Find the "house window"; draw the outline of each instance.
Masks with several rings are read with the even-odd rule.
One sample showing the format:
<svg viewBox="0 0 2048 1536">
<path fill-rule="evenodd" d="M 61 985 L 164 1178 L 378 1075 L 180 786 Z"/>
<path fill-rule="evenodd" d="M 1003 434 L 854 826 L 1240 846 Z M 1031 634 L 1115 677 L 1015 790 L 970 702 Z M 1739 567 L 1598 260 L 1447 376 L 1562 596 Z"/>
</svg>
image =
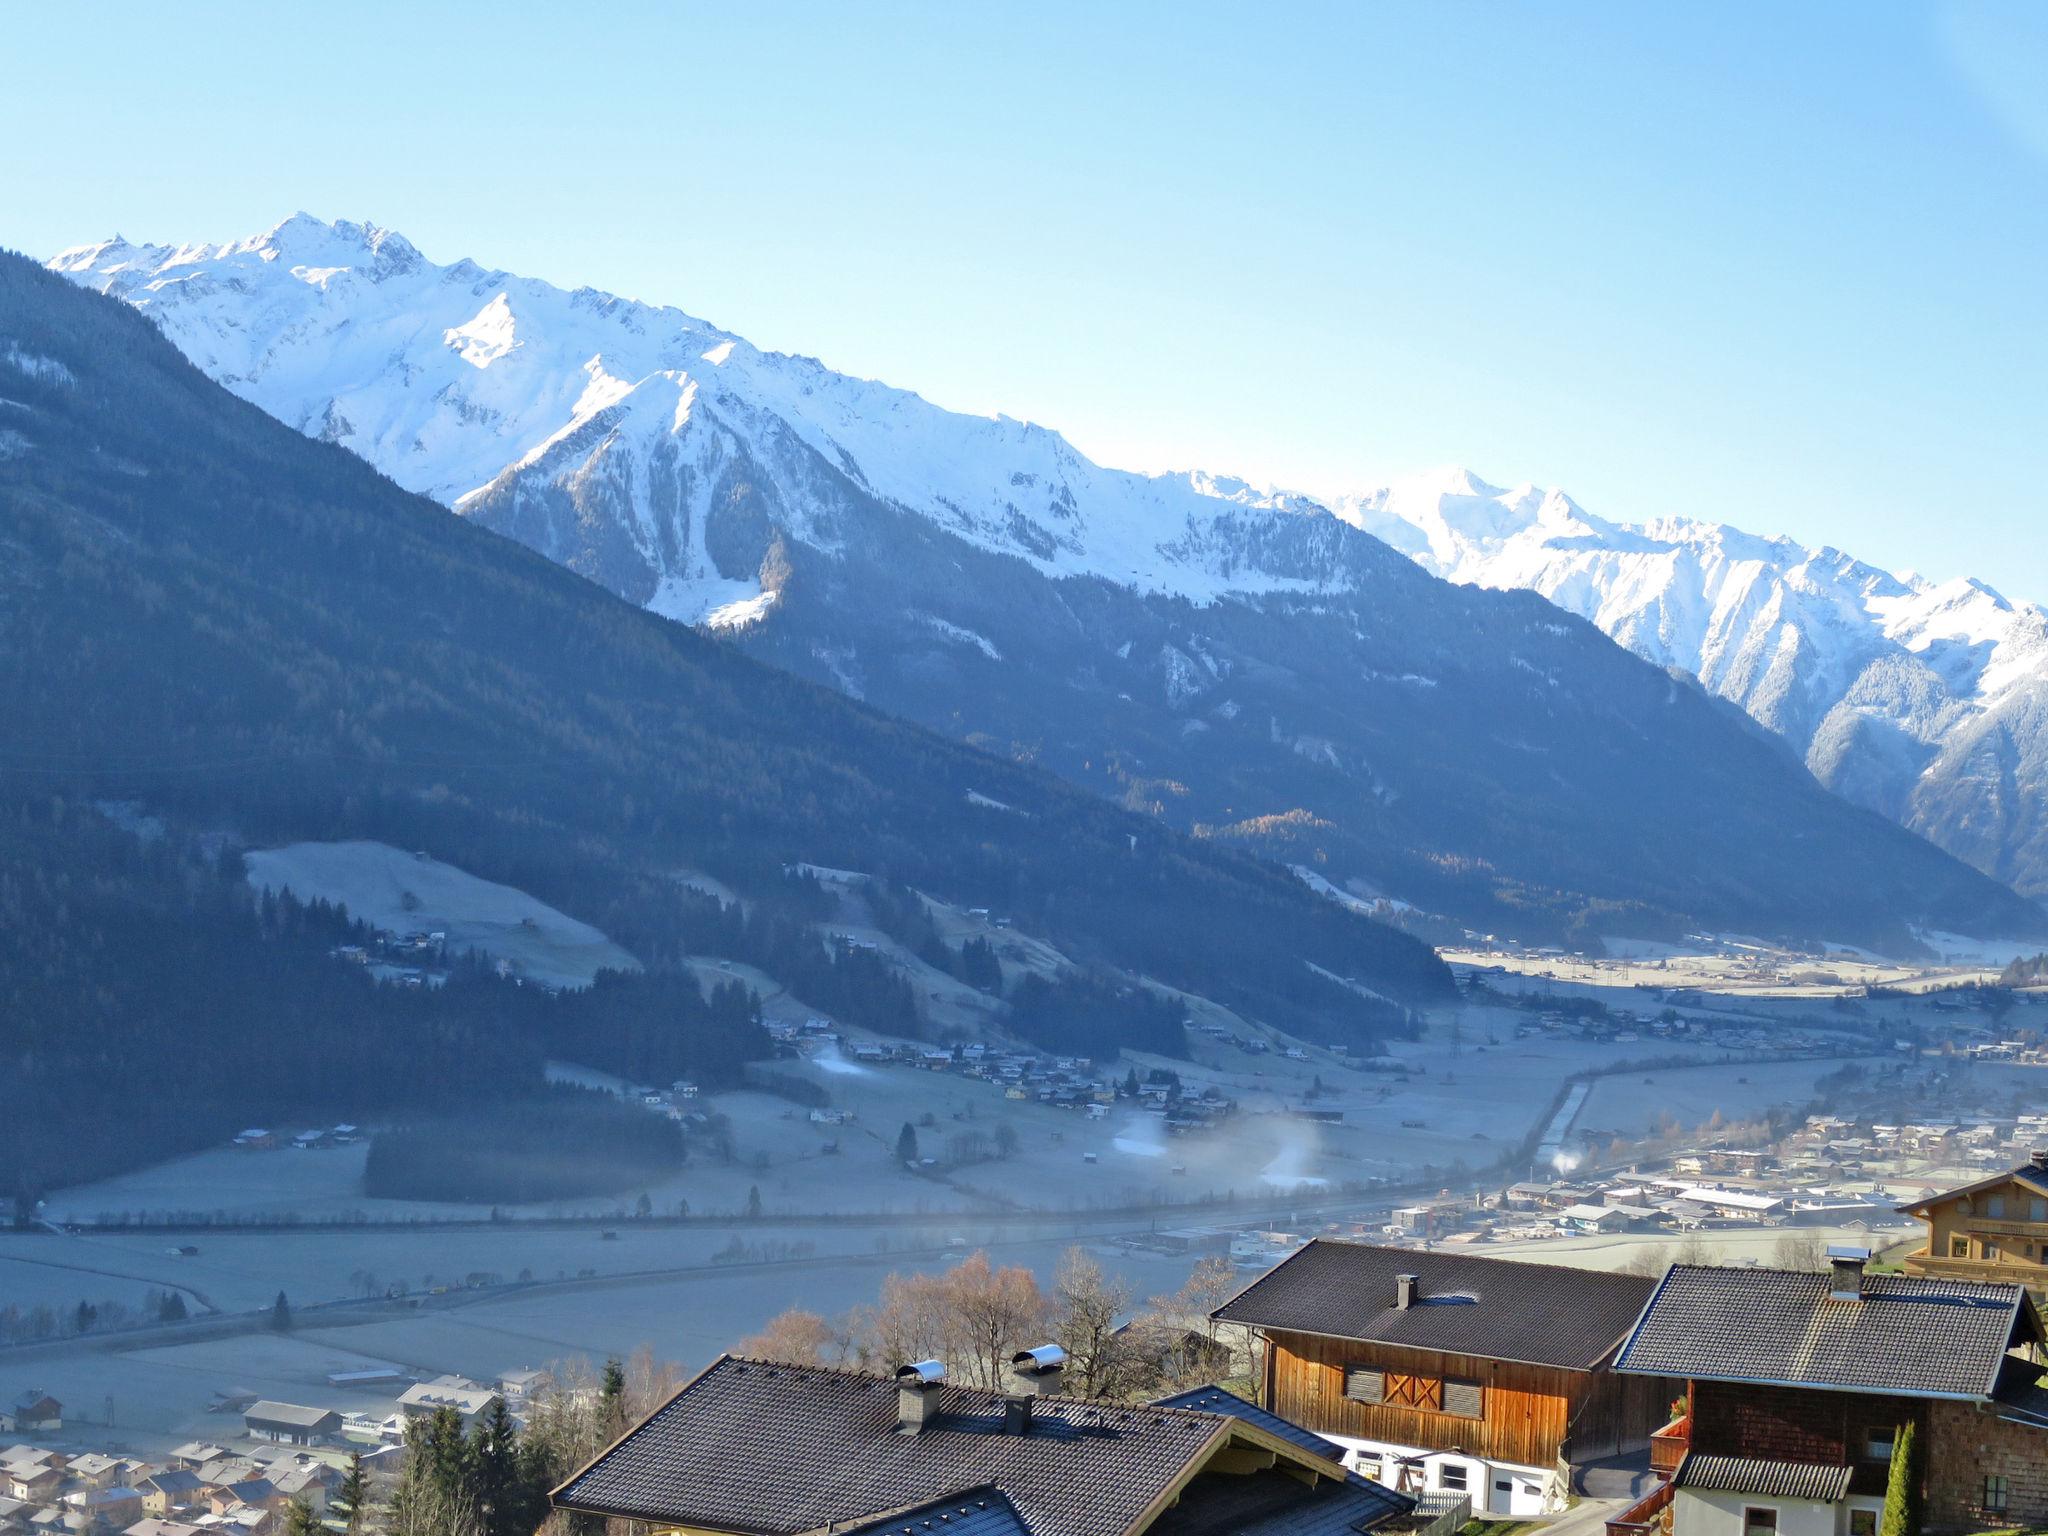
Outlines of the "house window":
<svg viewBox="0 0 2048 1536">
<path fill-rule="evenodd" d="M 1459 1492 L 1469 1491 L 1468 1470 L 1465 1465 L 1456 1463 L 1441 1463 L 1438 1468 L 1438 1486 L 1440 1490 Z"/>
<path fill-rule="evenodd" d="M 1345 1368 L 1344 1395 L 1349 1399 L 1363 1403 L 1376 1405 L 1386 1401 L 1386 1374 L 1375 1368 L 1354 1366 Z"/>
<path fill-rule="evenodd" d="M 1864 1460 L 1872 1462 L 1887 1463 L 1891 1462 L 1897 1429 L 1890 1426 L 1871 1427 L 1866 1433 Z"/>
<path fill-rule="evenodd" d="M 2005 1201 L 2003 1195 L 1990 1195 L 1985 1202 L 1985 1214 L 1991 1219 L 2002 1219 L 2005 1214 Z"/>
<path fill-rule="evenodd" d="M 1448 1379 L 1443 1384 L 1443 1411 L 1449 1415 L 1473 1419 L 1484 1418 L 1484 1386 L 1476 1380 Z"/>
<path fill-rule="evenodd" d="M 2008 1480 L 2002 1475 L 1987 1475 L 1984 1480 L 1982 1510 L 1985 1515 L 2002 1515 L 2006 1513 L 2008 1502 Z"/>
<path fill-rule="evenodd" d="M 1997 1244 L 1986 1240 L 1983 1244 L 1983 1257 L 1988 1260 L 1995 1260 L 2001 1255 Z"/>
<path fill-rule="evenodd" d="M 1878 1526 L 1878 1511 L 1866 1508 L 1860 1509 L 1852 1508 L 1849 1513 L 1848 1536 L 1877 1536 Z"/>
<path fill-rule="evenodd" d="M 1743 1515 L 1743 1536 L 1776 1536 L 1778 1528 L 1778 1511 L 1773 1507 L 1745 1507 Z"/>
<path fill-rule="evenodd" d="M 1959 1236 L 1952 1236 L 1950 1246 L 1950 1256 L 1956 1258 L 1969 1258 L 1969 1241 L 1967 1237 Z"/>
<path fill-rule="evenodd" d="M 1376 1482 L 1382 1480 L 1383 1464 L 1381 1454 L 1376 1452 L 1359 1451 L 1354 1454 L 1354 1469 L 1359 1475 Z"/>
<path fill-rule="evenodd" d="M 2038 1197 L 2033 1197 L 2030 1202 L 2030 1217 L 2035 1222 L 2048 1221 L 2048 1198 Z"/>
</svg>

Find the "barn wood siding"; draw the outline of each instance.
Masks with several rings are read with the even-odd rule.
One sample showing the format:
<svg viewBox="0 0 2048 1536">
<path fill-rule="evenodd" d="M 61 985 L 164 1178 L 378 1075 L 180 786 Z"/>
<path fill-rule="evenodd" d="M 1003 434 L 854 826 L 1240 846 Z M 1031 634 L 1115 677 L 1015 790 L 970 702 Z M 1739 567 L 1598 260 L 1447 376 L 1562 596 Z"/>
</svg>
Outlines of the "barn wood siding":
<svg viewBox="0 0 2048 1536">
<path fill-rule="evenodd" d="M 1273 1331 L 1270 1335 L 1271 1410 L 1312 1430 L 1433 1449 L 1461 1448 L 1473 1455 L 1544 1468 L 1557 1460 L 1574 1407 L 1586 1396 L 1595 1377 L 1585 1372 Z M 1485 1385 L 1485 1418 L 1476 1420 L 1391 1404 L 1369 1405 L 1348 1399 L 1343 1392 L 1346 1365 L 1372 1365 L 1393 1372 L 1471 1379 Z"/>
</svg>

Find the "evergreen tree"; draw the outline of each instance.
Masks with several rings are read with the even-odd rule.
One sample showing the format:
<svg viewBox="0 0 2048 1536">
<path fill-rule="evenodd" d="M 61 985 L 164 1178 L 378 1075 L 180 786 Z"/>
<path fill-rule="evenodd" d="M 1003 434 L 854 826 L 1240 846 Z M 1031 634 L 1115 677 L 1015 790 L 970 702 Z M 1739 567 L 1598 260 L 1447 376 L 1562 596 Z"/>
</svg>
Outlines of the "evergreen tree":
<svg viewBox="0 0 2048 1536">
<path fill-rule="evenodd" d="M 606 1362 L 599 1396 L 598 1437 L 601 1442 L 608 1444 L 624 1431 L 625 1425 L 625 1378 L 622 1363 L 617 1357 L 610 1357 Z"/>
<path fill-rule="evenodd" d="M 293 1499 L 287 1509 L 283 1536 L 325 1536 L 325 1528 L 309 1502 L 302 1496 Z"/>
<path fill-rule="evenodd" d="M 1879 1536 L 1920 1536 L 1922 1515 L 1920 1454 L 1914 1424 L 1909 1421 L 1899 1427 L 1893 1446 L 1886 1496 L 1880 1519 Z"/>
<path fill-rule="evenodd" d="M 343 1518 L 346 1536 L 361 1536 L 367 1515 L 368 1486 L 361 1455 L 357 1453 L 351 1457 L 350 1466 L 330 1498 L 330 1507 Z"/>
<path fill-rule="evenodd" d="M 763 1214 L 763 1201 L 757 1185 L 750 1185 L 748 1192 L 746 1204 L 746 1216 L 750 1219 L 759 1219 Z"/>
<path fill-rule="evenodd" d="M 279 1290 L 270 1313 L 270 1325 L 273 1330 L 279 1332 L 289 1332 L 293 1325 L 292 1313 L 285 1291 Z"/>
<path fill-rule="evenodd" d="M 473 1433 L 469 1456 L 471 1484 L 484 1536 L 530 1536 L 538 1522 L 533 1510 L 534 1496 L 525 1479 L 531 1464 L 521 1457 L 516 1426 L 503 1399 L 495 1397 Z"/>
<path fill-rule="evenodd" d="M 897 1162 L 907 1165 L 915 1164 L 919 1158 L 919 1146 L 915 1128 L 908 1122 L 904 1122 L 895 1143 L 895 1154 Z"/>
</svg>

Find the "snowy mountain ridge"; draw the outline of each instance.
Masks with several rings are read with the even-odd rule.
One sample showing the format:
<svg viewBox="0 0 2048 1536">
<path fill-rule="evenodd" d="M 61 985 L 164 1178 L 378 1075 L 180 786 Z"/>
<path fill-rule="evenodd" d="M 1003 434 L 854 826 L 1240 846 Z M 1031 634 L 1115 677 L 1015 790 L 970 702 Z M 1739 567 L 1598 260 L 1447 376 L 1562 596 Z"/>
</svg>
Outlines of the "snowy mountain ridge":
<svg viewBox="0 0 2048 1536">
<path fill-rule="evenodd" d="M 978 547 L 1023 558 L 1048 575 L 1088 574 L 1205 601 L 1227 591 L 1305 590 L 1314 584 L 1242 561 L 1228 522 L 1232 509 L 1275 517 L 1322 515 L 1312 502 L 1202 475 L 1144 476 L 1098 467 L 1042 426 L 944 411 L 910 392 L 832 372 L 814 359 L 766 352 L 685 312 L 487 270 L 468 260 L 436 266 L 397 233 L 365 223 L 324 223 L 302 212 L 261 235 L 220 245 L 135 245 L 119 239 L 64 251 L 49 266 L 139 307 L 209 376 L 307 434 L 346 445 L 402 485 L 472 515 L 519 481 L 544 480 L 572 498 L 602 488 L 626 513 L 623 542 L 608 540 L 586 572 L 666 615 L 691 622 L 738 616 L 773 600 L 751 573 L 723 567 L 704 541 L 720 473 L 741 452 L 772 472 L 798 537 L 829 550 L 833 532 L 802 521 L 804 456 L 760 454 L 757 439 L 789 438 L 881 500 L 914 511 Z"/>
<path fill-rule="evenodd" d="M 1628 525 L 1595 517 L 1557 490 L 1491 486 L 1462 470 L 1448 470 L 1331 502 L 1336 515 L 1388 542 L 1434 573 L 1463 584 L 1533 590 L 1591 622 L 1648 660 L 1687 671 L 1790 742 L 1822 781 L 1860 803 L 1913 827 L 1982 869 L 2037 895 L 2048 890 L 2048 612 L 1968 577 L 1939 583 L 1876 568 L 1840 551 L 1750 534 L 1728 525 L 1675 517 Z"/>
</svg>

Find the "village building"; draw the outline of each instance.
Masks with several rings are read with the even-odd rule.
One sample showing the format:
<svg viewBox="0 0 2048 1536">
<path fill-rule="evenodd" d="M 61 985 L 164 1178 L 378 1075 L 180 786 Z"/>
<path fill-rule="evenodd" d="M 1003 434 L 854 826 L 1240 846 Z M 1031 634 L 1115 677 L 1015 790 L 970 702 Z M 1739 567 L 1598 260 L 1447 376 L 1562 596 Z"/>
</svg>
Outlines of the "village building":
<svg viewBox="0 0 2048 1536">
<path fill-rule="evenodd" d="M 400 1413 L 408 1419 L 427 1417 L 444 1408 L 454 1410 L 467 1430 L 500 1399 L 500 1394 L 493 1388 L 458 1375 L 444 1375 L 408 1388 L 397 1400 Z"/>
<path fill-rule="evenodd" d="M 61 1402 L 42 1390 L 32 1390 L 20 1396 L 9 1415 L 14 1425 L 15 1432 L 55 1431 L 62 1428 L 63 1412 Z"/>
<path fill-rule="evenodd" d="M 163 1517 L 191 1507 L 199 1502 L 202 1483 L 195 1473 L 185 1468 L 171 1468 L 143 1477 L 135 1486 L 142 1499 L 142 1509 L 146 1516 Z"/>
<path fill-rule="evenodd" d="M 1925 1531 L 1958 1532 L 2048 1524 L 2048 1392 L 2037 1381 L 2041 1368 L 2011 1351 L 2042 1342 L 2041 1320 L 2024 1287 L 1868 1274 L 1866 1249 L 1833 1248 L 1830 1273 L 1678 1266 L 1668 1272 L 1618 1356 L 1617 1371 L 1686 1380 L 1685 1414 L 1659 1435 L 1657 1462 L 1669 1479 L 1608 1527 L 1619 1536 L 1665 1529 L 1677 1536 L 1876 1536 L 1899 1434 L 1910 1423 L 1921 1452 Z"/>
<path fill-rule="evenodd" d="M 2034 1152 L 2026 1163 L 1967 1185 L 1921 1199 L 1899 1208 L 1927 1225 L 1926 1243 L 1903 1262 L 1908 1275 L 2025 1284 L 2039 1303 L 2048 1303 L 2048 1150 Z"/>
<path fill-rule="evenodd" d="M 1651 1279 L 1440 1252 L 1430 1253 L 1317 1239 L 1241 1291 L 1214 1314 L 1218 1320 L 1253 1327 L 1265 1340 L 1261 1405 L 1343 1446 L 1350 1466 L 1397 1489 L 1468 1494 L 1475 1513 L 1518 1518 L 1561 1510 L 1570 1495 L 1570 1469 L 1592 1460 L 1641 1448 L 1664 1420 L 1677 1383 L 1616 1376 L 1611 1359 L 1653 1290 Z"/>
<path fill-rule="evenodd" d="M 270 1400 L 259 1400 L 248 1407 L 243 1416 L 245 1428 L 251 1437 L 289 1444 L 309 1445 L 333 1438 L 341 1429 L 341 1415 L 336 1411 Z"/>
<path fill-rule="evenodd" d="M 830 1529 L 844 1536 L 930 1536 L 1189 1536 L 1225 1531 L 1241 1536 L 1375 1531 L 1410 1514 L 1415 1502 L 1345 1472 L 1337 1447 L 1225 1393 L 1190 1408 L 1177 1399 L 1149 1407 L 1060 1397 L 1058 1350 L 1020 1353 L 1008 1393 L 950 1386 L 937 1362 L 908 1366 L 893 1378 L 722 1356 L 632 1431 L 553 1492 L 556 1508 L 705 1533 L 787 1536 Z"/>
</svg>

